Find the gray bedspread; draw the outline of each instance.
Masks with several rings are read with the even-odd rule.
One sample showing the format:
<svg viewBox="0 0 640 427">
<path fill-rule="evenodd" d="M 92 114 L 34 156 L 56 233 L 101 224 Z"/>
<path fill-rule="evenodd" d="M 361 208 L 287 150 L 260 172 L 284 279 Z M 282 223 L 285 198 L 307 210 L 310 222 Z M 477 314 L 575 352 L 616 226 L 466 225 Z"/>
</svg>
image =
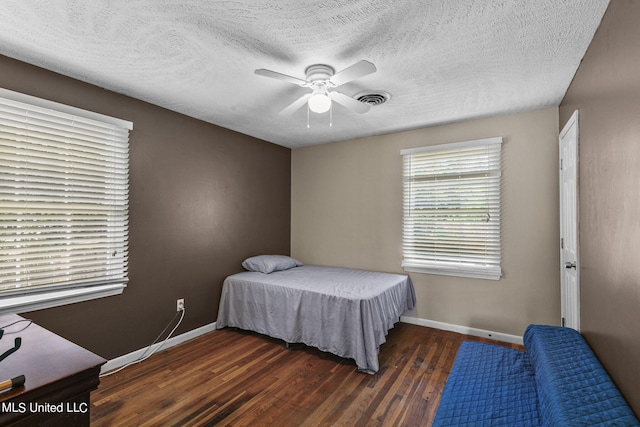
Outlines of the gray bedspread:
<svg viewBox="0 0 640 427">
<path fill-rule="evenodd" d="M 405 275 L 374 272 L 336 267 L 307 265 L 267 274 L 255 272 L 244 272 L 228 276 L 224 281 L 216 328 L 230 326 L 253 331 L 284 340 L 288 343 L 303 343 L 340 356 L 354 359 L 360 371 L 374 373 L 379 370 L 378 354 L 379 346 L 385 342 L 387 333 L 399 319 L 404 312 L 413 308 L 415 303 L 415 292 L 410 278 Z"/>
</svg>

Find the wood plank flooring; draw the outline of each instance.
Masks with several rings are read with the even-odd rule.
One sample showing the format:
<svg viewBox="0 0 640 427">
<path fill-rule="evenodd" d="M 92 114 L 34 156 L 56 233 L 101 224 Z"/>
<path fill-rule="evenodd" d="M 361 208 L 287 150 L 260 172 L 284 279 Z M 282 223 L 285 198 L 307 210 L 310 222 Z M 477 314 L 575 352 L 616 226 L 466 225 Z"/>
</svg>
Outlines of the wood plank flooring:
<svg viewBox="0 0 640 427">
<path fill-rule="evenodd" d="M 293 344 L 288 350 L 281 341 L 251 332 L 229 329 L 215 331 L 161 352 L 141 363 L 102 379 L 99 388 L 91 394 L 91 426 L 368 426 L 429 426 L 435 414 L 442 390 L 460 344 L 464 339 L 491 341 L 399 322 L 389 333 L 387 341 L 380 349 L 380 371 L 375 375 L 358 373 L 354 361 L 338 357 L 301 344 Z M 515 345 L 503 344 L 509 347 L 522 348 Z"/>
</svg>

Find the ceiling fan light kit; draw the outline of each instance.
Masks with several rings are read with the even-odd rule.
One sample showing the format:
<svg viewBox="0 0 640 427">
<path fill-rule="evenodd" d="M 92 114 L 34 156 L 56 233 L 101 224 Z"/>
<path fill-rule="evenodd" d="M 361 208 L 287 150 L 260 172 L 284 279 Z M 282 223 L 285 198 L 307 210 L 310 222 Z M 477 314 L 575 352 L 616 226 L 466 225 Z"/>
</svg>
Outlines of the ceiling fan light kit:
<svg viewBox="0 0 640 427">
<path fill-rule="evenodd" d="M 305 69 L 306 80 L 265 69 L 255 69 L 255 74 L 288 82 L 303 87 L 308 88 L 312 91 L 302 96 L 281 111 L 280 115 L 287 115 L 293 113 L 307 103 L 308 110 L 320 114 L 331 111 L 333 101 L 361 115 L 370 109 L 370 105 L 357 100 L 336 90 L 336 88 L 346 83 L 376 72 L 376 67 L 370 61 L 362 60 L 335 74 L 333 67 L 323 64 L 314 64 Z"/>
<path fill-rule="evenodd" d="M 315 113 L 323 113 L 327 112 L 331 108 L 332 102 L 326 91 L 314 91 L 313 95 L 309 98 L 308 102 L 308 106 L 311 111 Z"/>
</svg>

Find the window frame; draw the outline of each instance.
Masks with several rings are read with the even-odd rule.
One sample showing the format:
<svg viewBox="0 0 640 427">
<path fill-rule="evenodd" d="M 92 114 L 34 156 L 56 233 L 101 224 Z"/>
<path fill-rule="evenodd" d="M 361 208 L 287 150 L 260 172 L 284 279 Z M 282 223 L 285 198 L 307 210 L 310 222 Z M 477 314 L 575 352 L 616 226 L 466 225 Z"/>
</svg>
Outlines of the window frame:
<svg viewBox="0 0 640 427">
<path fill-rule="evenodd" d="M 502 275 L 501 264 L 502 259 L 501 246 L 501 208 L 502 200 L 501 187 L 502 137 L 492 137 L 483 139 L 405 149 L 401 150 L 403 161 L 403 224 L 402 245 L 403 257 L 402 266 L 405 271 L 432 274 L 494 280 L 499 280 Z M 481 222 L 476 218 L 471 225 L 461 219 L 460 211 L 454 211 L 448 216 L 436 213 L 439 207 L 417 209 L 416 204 L 437 206 L 440 202 L 428 192 L 435 192 L 436 185 L 446 184 L 447 189 L 457 181 L 464 183 L 456 188 L 466 189 L 460 198 L 451 198 L 449 191 L 446 206 L 451 213 L 453 206 L 471 211 L 468 207 L 471 193 L 465 180 L 472 175 L 476 180 L 484 179 L 488 185 L 483 201 L 486 205 L 487 226 L 481 228 Z M 469 154 L 479 150 L 490 150 L 492 147 L 494 152 L 487 152 L 487 164 L 480 168 L 465 172 L 452 169 L 446 173 L 442 161 L 434 163 L 438 157 L 447 153 L 447 159 L 456 158 L 461 161 L 465 161 L 465 153 Z M 446 228 L 454 228 L 464 222 L 464 227 L 474 227 L 474 231 L 482 233 L 485 237 L 483 247 L 480 238 L 473 237 L 476 246 L 470 250 L 470 244 L 460 243 L 461 237 L 450 237 L 454 234 Z M 437 218 L 446 217 L 455 227 L 442 225 L 443 220 L 433 219 L 421 219 L 416 214 L 419 210 L 433 212 L 424 214 L 422 218 Z M 416 177 L 416 170 L 428 171 L 427 166 L 432 164 L 435 169 Z M 417 227 L 430 231 L 418 235 L 415 231 Z M 484 251 L 484 255 L 478 255 L 478 246 Z M 427 183 L 422 187 L 417 183 L 421 181 Z M 437 234 L 448 236 L 440 239 Z M 439 246 L 438 241 L 447 243 Z M 453 204 L 450 200 L 459 201 Z M 426 249 L 427 245 L 434 249 Z M 420 165 L 414 166 L 417 161 Z"/>
<path fill-rule="evenodd" d="M 96 278 L 85 280 L 76 280 L 61 284 L 46 284 L 34 286 L 19 287 L 0 290 L 0 313 L 20 313 L 48 308 L 115 295 L 121 294 L 127 285 L 128 279 L 127 269 L 128 257 L 128 228 L 127 226 L 118 239 L 124 239 L 124 278 L 103 280 Z M 10 102 L 26 104 L 35 110 L 42 109 L 50 111 L 54 114 L 79 120 L 98 122 L 106 126 L 111 126 L 127 132 L 125 145 L 126 155 L 120 166 L 125 166 L 126 180 L 126 194 L 114 200 L 114 204 L 120 203 L 121 209 L 124 202 L 124 217 L 120 217 L 119 221 L 128 222 L 128 186 L 129 164 L 128 156 L 129 146 L 129 139 L 128 132 L 132 130 L 134 126 L 131 122 L 24 94 L 0 88 L 0 98 Z M 3 246 L 0 240 L 0 249 L 6 250 L 13 245 Z M 110 261 L 104 257 L 103 265 L 111 265 Z M 11 187 L 11 181 L 6 181 L 9 185 Z"/>
</svg>

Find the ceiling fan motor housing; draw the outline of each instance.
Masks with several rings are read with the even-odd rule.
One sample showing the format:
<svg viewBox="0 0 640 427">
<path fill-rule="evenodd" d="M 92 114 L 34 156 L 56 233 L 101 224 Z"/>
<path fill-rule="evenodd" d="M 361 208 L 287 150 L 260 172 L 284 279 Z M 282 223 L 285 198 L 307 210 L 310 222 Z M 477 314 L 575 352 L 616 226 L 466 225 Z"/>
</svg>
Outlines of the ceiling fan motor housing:
<svg viewBox="0 0 640 427">
<path fill-rule="evenodd" d="M 332 67 L 324 64 L 315 64 L 306 68 L 305 72 L 307 81 L 312 82 L 323 81 L 327 81 L 334 75 L 335 71 Z"/>
</svg>

